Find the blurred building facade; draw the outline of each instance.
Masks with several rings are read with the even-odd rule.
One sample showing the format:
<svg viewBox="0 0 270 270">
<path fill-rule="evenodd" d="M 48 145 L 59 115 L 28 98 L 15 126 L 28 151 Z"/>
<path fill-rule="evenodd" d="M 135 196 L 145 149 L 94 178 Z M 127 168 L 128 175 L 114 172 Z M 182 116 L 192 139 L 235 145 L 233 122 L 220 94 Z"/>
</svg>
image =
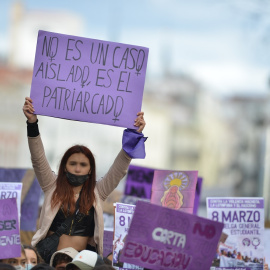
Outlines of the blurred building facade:
<svg viewBox="0 0 270 270">
<path fill-rule="evenodd" d="M 182 75 L 174 76 L 168 75 L 156 80 L 151 80 L 147 85 L 144 100 L 144 105 L 147 116 L 152 115 L 149 122 L 152 126 L 151 139 L 156 136 L 161 137 L 166 141 L 166 151 L 159 147 L 160 142 L 154 141 L 150 154 L 154 153 L 148 165 L 154 167 L 156 163 L 161 168 L 180 170 L 198 170 L 200 176 L 204 177 L 204 185 L 222 187 L 223 196 L 262 196 L 264 171 L 265 141 L 265 133 L 268 110 L 269 97 L 245 96 L 236 96 L 221 98 L 204 89 L 193 79 Z M 153 161 L 159 151 L 159 163 Z M 163 133 L 162 137 L 159 133 Z"/>
</svg>

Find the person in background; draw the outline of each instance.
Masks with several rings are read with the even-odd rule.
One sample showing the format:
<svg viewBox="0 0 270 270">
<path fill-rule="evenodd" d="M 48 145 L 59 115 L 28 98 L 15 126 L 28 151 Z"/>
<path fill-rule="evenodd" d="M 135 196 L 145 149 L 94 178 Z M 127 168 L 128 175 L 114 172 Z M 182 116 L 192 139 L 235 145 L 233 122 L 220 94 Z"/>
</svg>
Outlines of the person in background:
<svg viewBox="0 0 270 270">
<path fill-rule="evenodd" d="M 106 265 L 97 266 L 92 269 L 94 270 L 115 270 L 115 268 L 111 266 L 106 264 Z"/>
<path fill-rule="evenodd" d="M 112 261 L 108 258 L 108 255 L 107 257 L 103 257 L 103 259 L 104 263 L 108 265 L 112 265 Z"/>
<path fill-rule="evenodd" d="M 264 257 L 264 270 L 269 270 L 269 269 L 268 262 L 267 264 Z"/>
<path fill-rule="evenodd" d="M 25 270 L 29 270 L 39 263 L 43 262 L 42 259 L 35 248 L 33 246 L 29 245 L 23 245 L 25 252 L 27 260 L 27 264 L 26 265 Z"/>
<path fill-rule="evenodd" d="M 145 128 L 144 112 L 139 112 L 134 122 L 134 129 L 128 129 L 124 130 L 122 142 L 123 146 L 110 169 L 104 177 L 96 182 L 96 172 L 95 159 L 92 153 L 87 147 L 80 145 L 76 145 L 68 149 L 62 158 L 57 175 L 52 171 L 47 160 L 38 127 L 38 120 L 33 105 L 32 98 L 26 97 L 23 108 L 23 112 L 27 119 L 27 126 L 28 142 L 31 155 L 32 164 L 37 178 L 44 193 L 44 201 L 41 212 L 40 217 L 39 227 L 32 240 L 32 245 L 37 246 L 37 250 L 47 264 L 49 262 L 52 255 L 56 250 L 71 247 L 79 251 L 87 249 L 95 251 L 102 256 L 103 252 L 103 241 L 104 227 L 102 203 L 117 186 L 121 180 L 126 174 L 132 158 L 145 158 L 145 150 L 144 143 L 146 139 L 141 132 Z"/>
<path fill-rule="evenodd" d="M 52 256 L 50 262 L 50 266 L 54 267 L 57 270 L 65 270 L 66 265 L 74 259 L 74 258 L 78 253 L 78 251 L 71 247 L 67 248 L 65 248 L 55 252 Z"/>
<path fill-rule="evenodd" d="M 231 257 L 236 259 L 237 257 L 237 251 L 234 249 Z"/>
<path fill-rule="evenodd" d="M 103 261 L 102 257 L 95 252 L 87 250 L 82 250 L 84 251 L 79 252 L 72 261 L 66 265 L 66 270 L 91 270 L 95 267 L 98 266 L 105 265 L 104 261 Z"/>
<path fill-rule="evenodd" d="M 1 259 L 0 262 L 1 263 L 12 265 L 15 269 L 20 270 L 25 270 L 26 265 L 27 261 L 25 251 L 22 245 L 21 246 L 21 256 L 19 257 L 14 257 L 6 259 Z"/>
<path fill-rule="evenodd" d="M 45 263 L 41 263 L 36 265 L 30 270 L 55 270 L 53 267 Z"/>
<path fill-rule="evenodd" d="M 15 269 L 12 265 L 0 262 L 0 269 L 3 270 L 15 270 Z"/>
<path fill-rule="evenodd" d="M 238 252 L 237 255 L 237 259 L 239 260 L 243 260 L 243 258 L 241 252 Z"/>
</svg>

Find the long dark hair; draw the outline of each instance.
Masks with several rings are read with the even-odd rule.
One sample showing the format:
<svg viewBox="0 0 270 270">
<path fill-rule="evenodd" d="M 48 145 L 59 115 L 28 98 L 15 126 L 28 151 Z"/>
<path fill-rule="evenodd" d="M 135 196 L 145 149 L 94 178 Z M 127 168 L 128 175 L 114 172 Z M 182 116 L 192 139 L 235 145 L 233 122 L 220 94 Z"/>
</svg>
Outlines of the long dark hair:
<svg viewBox="0 0 270 270">
<path fill-rule="evenodd" d="M 67 178 L 65 172 L 66 168 L 66 164 L 70 156 L 77 153 L 81 153 L 85 155 L 88 159 L 90 163 L 90 167 L 91 171 L 89 178 L 84 184 L 82 190 L 80 198 L 80 212 L 86 214 L 90 209 L 95 201 L 94 190 L 96 183 L 96 172 L 95 159 L 91 151 L 86 147 L 82 145 L 74 145 L 66 151 L 61 160 L 58 172 L 57 180 L 56 184 L 56 188 L 52 196 L 51 207 L 54 208 L 57 204 L 61 203 L 63 208 L 62 208 L 65 214 L 73 214 L 75 210 L 75 202 L 74 200 L 72 186 L 68 183 Z"/>
</svg>

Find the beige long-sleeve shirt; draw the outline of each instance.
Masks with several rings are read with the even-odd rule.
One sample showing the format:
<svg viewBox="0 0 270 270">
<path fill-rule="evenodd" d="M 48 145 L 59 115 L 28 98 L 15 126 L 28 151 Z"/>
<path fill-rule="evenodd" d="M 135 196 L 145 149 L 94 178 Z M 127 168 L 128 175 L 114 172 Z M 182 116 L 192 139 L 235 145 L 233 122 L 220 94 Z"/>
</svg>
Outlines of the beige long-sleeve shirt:
<svg viewBox="0 0 270 270">
<path fill-rule="evenodd" d="M 36 137 L 28 137 L 28 140 L 32 163 L 36 176 L 44 193 L 44 202 L 41 211 L 38 229 L 33 238 L 31 244 L 34 246 L 41 240 L 45 238 L 52 223 L 60 207 L 60 203 L 57 207 L 51 209 L 51 201 L 53 193 L 56 187 L 56 179 L 57 175 L 52 171 L 46 157 L 42 141 L 40 135 Z M 120 181 L 125 175 L 129 166 L 131 159 L 125 151 L 121 149 L 114 162 L 105 176 L 101 180 L 97 181 L 95 189 L 95 195 L 94 210 L 95 208 L 94 217 L 95 223 L 94 236 L 88 239 L 88 243 L 97 247 L 98 252 L 102 257 L 103 251 L 103 238 L 104 230 L 103 211 L 101 201 L 104 201 L 108 196 L 117 186 Z"/>
</svg>

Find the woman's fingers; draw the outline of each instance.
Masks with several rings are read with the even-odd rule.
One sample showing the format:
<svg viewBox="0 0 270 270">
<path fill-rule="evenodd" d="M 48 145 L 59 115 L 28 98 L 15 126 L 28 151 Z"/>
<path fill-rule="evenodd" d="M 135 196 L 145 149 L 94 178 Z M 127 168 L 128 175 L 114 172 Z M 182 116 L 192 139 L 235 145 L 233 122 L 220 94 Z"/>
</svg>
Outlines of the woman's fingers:
<svg viewBox="0 0 270 270">
<path fill-rule="evenodd" d="M 138 114 L 137 112 L 137 117 L 134 122 L 135 122 L 134 125 L 134 126 L 139 127 L 137 130 L 137 132 L 142 132 L 142 131 L 144 128 L 146 124 L 143 115 L 144 117 L 144 112 L 139 112 Z"/>
<path fill-rule="evenodd" d="M 27 110 L 32 113 L 35 111 L 34 108 L 33 104 L 32 103 L 32 99 L 30 97 L 26 97 L 25 100 L 23 108 L 25 110 Z"/>
<path fill-rule="evenodd" d="M 34 114 L 35 110 L 34 107 L 32 103 L 32 99 L 30 97 L 26 97 L 25 100 L 24 104 L 22 110 L 23 108 L 23 113 L 24 113 L 26 117 L 29 122 L 36 122 L 37 118 L 38 117 Z"/>
<path fill-rule="evenodd" d="M 34 107 L 33 108 L 32 104 L 26 104 L 23 106 L 23 110 L 24 112 L 33 113 L 35 112 Z"/>
</svg>

